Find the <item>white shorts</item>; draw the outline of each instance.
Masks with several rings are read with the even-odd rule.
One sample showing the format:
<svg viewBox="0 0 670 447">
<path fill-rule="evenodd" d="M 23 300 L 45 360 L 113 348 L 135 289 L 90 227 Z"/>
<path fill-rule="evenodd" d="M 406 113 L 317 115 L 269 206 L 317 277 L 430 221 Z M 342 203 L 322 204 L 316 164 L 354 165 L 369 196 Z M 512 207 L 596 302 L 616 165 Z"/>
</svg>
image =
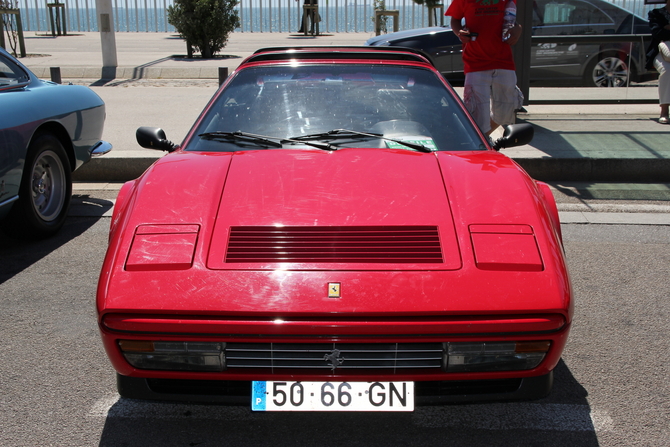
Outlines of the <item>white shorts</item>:
<svg viewBox="0 0 670 447">
<path fill-rule="evenodd" d="M 665 61 L 660 54 L 655 58 L 653 63 L 655 68 L 659 73 L 658 85 L 659 99 L 659 104 L 670 104 L 670 62 Z"/>
<path fill-rule="evenodd" d="M 523 95 L 516 85 L 517 80 L 515 71 L 498 69 L 485 71 L 467 73 L 465 77 L 464 100 L 466 106 L 483 133 L 488 133 L 491 129 L 490 121 L 503 125 L 514 124 L 516 119 L 515 111 L 521 108 L 523 104 Z"/>
</svg>

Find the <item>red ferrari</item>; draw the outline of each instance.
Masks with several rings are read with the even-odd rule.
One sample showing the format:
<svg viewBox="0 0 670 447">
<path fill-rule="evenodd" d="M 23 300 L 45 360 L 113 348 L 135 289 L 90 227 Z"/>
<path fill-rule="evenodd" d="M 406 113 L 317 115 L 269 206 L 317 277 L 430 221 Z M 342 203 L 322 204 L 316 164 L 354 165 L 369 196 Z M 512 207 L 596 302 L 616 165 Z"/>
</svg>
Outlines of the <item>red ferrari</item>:
<svg viewBox="0 0 670 447">
<path fill-rule="evenodd" d="M 558 215 L 551 191 L 495 149 L 528 143 L 533 133 L 529 124 L 511 125 L 494 145 L 479 131 L 452 88 L 420 52 L 389 47 L 370 48 L 304 47 L 261 49 L 241 64 L 214 96 L 180 146 L 168 141 L 162 129 L 141 127 L 136 134 L 141 146 L 170 152 L 136 180 L 126 183 L 119 193 L 111 225 L 109 245 L 98 286 L 97 309 L 103 344 L 117 374 L 119 395 L 132 398 L 244 404 L 257 411 L 410 411 L 418 404 L 543 398 L 551 391 L 552 376 L 568 337 L 573 315 L 572 293 L 562 246 Z"/>
</svg>

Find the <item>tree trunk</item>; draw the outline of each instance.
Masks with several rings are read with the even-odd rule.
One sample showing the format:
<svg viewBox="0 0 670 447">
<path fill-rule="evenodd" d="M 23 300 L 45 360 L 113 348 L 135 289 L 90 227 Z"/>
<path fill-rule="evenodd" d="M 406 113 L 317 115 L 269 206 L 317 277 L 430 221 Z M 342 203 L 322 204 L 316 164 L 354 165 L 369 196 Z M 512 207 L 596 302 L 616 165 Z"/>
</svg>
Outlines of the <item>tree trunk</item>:
<svg viewBox="0 0 670 447">
<path fill-rule="evenodd" d="M 201 47 L 202 53 L 202 57 L 208 59 L 213 57 L 211 50 L 211 45 L 210 47 L 209 42 L 204 42 L 203 45 L 202 49 Z"/>
</svg>

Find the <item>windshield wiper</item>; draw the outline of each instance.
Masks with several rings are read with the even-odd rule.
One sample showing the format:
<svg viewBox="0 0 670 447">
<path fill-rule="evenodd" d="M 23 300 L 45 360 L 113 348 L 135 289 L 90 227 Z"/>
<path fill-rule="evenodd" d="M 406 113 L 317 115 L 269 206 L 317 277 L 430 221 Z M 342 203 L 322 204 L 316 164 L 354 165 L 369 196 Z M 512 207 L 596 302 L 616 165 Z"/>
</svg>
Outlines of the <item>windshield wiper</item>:
<svg viewBox="0 0 670 447">
<path fill-rule="evenodd" d="M 208 132 L 197 135 L 204 139 L 219 141 L 240 141 L 258 144 L 262 144 L 277 148 L 282 148 L 284 142 L 299 142 L 292 139 L 284 139 L 277 137 L 258 135 L 240 131 L 230 132 L 217 131 L 213 132 Z M 324 150 L 336 150 L 337 148 L 327 143 L 315 142 L 301 142 L 309 146 Z"/>
<path fill-rule="evenodd" d="M 361 136 L 369 138 L 376 138 L 394 142 L 418 151 L 428 153 L 433 152 L 430 148 L 421 144 L 409 142 L 398 139 L 386 137 L 382 134 L 372 133 L 368 133 L 345 129 L 336 129 L 326 132 L 294 137 L 285 141 L 291 141 L 291 140 L 304 142 L 315 139 L 317 140 L 322 139 L 326 140 L 333 139 L 351 138 L 355 136 Z"/>
<path fill-rule="evenodd" d="M 218 131 L 214 132 L 208 132 L 197 135 L 205 140 L 226 141 L 232 141 L 234 140 L 266 145 L 278 148 L 283 147 L 280 142 L 271 140 L 274 137 L 269 137 L 243 132 L 235 131 L 237 132 L 227 132 Z"/>
<path fill-rule="evenodd" d="M 299 141 L 318 139 L 340 139 L 351 138 L 357 136 L 362 136 L 370 138 L 381 138 L 384 136 L 382 134 L 370 133 L 365 133 L 351 130 L 343 129 L 336 129 L 326 132 L 317 133 L 305 135 L 290 138 Z"/>
</svg>

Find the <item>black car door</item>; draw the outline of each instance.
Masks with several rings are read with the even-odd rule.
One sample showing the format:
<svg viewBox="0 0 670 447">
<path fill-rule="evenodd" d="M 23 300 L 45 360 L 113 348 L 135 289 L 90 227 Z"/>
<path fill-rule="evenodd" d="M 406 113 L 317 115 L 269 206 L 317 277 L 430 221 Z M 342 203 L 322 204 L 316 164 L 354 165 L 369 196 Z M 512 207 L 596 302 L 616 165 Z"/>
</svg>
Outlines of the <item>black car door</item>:
<svg viewBox="0 0 670 447">
<path fill-rule="evenodd" d="M 591 35 L 596 35 L 614 33 L 616 29 L 613 19 L 591 2 L 579 0 L 536 0 L 533 4 L 533 36 Z M 531 55 L 531 80 L 565 80 L 582 78 L 582 67 L 590 56 L 598 52 L 599 45 L 557 41 L 532 44 Z"/>
<path fill-rule="evenodd" d="M 392 43 L 394 45 L 404 46 L 421 49 L 429 55 L 438 71 L 442 73 L 448 79 L 463 79 L 462 44 L 450 28 L 440 28 L 435 28 L 436 31 L 418 36 L 408 38 Z"/>
</svg>

